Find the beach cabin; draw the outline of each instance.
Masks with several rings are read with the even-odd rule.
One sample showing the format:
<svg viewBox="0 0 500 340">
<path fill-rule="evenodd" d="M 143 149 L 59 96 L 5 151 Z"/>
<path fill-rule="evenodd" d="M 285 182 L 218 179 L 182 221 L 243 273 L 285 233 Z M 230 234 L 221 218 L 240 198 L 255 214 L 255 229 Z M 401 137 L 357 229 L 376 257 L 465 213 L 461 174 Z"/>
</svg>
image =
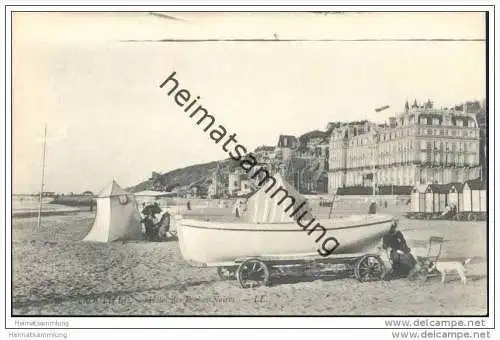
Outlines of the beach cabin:
<svg viewBox="0 0 500 340">
<path fill-rule="evenodd" d="M 463 211 L 464 207 L 463 203 L 463 187 L 464 187 L 463 183 L 457 182 L 453 182 L 455 183 L 450 183 L 448 193 L 448 204 L 453 204 L 457 207 L 457 211 L 459 212 Z"/>
<path fill-rule="evenodd" d="M 448 185 L 444 184 L 429 184 L 425 192 L 425 210 L 426 214 L 431 214 L 433 215 L 438 214 L 444 211 L 447 205 Z"/>
<path fill-rule="evenodd" d="M 414 186 L 410 194 L 411 200 L 411 204 L 410 208 L 412 213 L 418 213 L 425 212 L 425 192 L 427 188 L 427 185 L 423 184 L 419 184 L 415 186 Z"/>
<path fill-rule="evenodd" d="M 488 209 L 487 194 L 487 186 L 485 182 L 484 182 L 480 191 L 479 192 L 479 197 L 481 209 L 482 212 L 486 213 Z"/>
<path fill-rule="evenodd" d="M 480 213 L 485 213 L 487 209 L 487 204 L 486 183 L 479 180 L 480 179 L 476 179 L 464 182 L 463 193 L 464 207 L 463 211 L 469 212 Z"/>
</svg>

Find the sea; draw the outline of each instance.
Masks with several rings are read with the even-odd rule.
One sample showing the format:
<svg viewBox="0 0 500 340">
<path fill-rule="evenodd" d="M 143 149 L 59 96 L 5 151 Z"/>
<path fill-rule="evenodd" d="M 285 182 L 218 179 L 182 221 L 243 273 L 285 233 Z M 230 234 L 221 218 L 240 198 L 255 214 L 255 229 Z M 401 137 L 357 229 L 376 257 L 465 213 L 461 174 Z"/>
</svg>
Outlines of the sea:
<svg viewBox="0 0 500 340">
<path fill-rule="evenodd" d="M 37 212 L 39 209 L 39 197 L 31 195 L 12 195 L 12 214 L 18 213 Z M 62 205 L 54 204 L 48 204 L 54 199 L 50 197 L 43 197 L 42 200 L 42 212 L 63 211 L 76 210 L 76 208 Z"/>
</svg>

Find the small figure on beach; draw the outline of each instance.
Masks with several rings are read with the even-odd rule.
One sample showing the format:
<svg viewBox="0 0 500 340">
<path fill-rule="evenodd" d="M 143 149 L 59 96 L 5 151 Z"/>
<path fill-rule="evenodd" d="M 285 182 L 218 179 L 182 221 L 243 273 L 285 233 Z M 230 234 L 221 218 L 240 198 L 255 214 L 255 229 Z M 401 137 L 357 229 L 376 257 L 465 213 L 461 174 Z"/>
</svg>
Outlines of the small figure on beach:
<svg viewBox="0 0 500 340">
<path fill-rule="evenodd" d="M 376 203 L 373 199 L 370 204 L 368 214 L 376 214 Z"/>
<path fill-rule="evenodd" d="M 239 213 L 240 205 L 239 207 L 240 203 L 238 198 L 235 202 L 235 203 L 233 207 L 233 215 L 238 218 L 240 217 L 240 211 Z"/>
<path fill-rule="evenodd" d="M 189 200 L 187 202 L 187 210 L 191 210 L 191 204 Z"/>
<path fill-rule="evenodd" d="M 384 202 L 384 208 L 387 208 L 388 205 L 386 199 Z"/>
<path fill-rule="evenodd" d="M 449 203 L 451 204 L 447 205 L 441 215 L 444 218 L 452 219 L 456 214 L 457 212 L 457 208 L 455 204 L 453 203 Z"/>
<path fill-rule="evenodd" d="M 242 211 L 245 210 L 244 207 L 244 203 L 242 199 L 237 199 L 233 207 L 233 215 L 238 218 L 240 218 L 241 214 Z"/>
<path fill-rule="evenodd" d="M 382 246 L 384 250 L 389 250 L 389 254 L 392 264 L 393 273 L 397 276 L 403 276 L 407 275 L 409 279 L 418 269 L 416 260 L 411 253 L 411 249 L 409 248 L 405 239 L 401 231 L 398 230 L 398 221 L 394 219 L 389 231 L 383 237 L 383 242 Z"/>
</svg>

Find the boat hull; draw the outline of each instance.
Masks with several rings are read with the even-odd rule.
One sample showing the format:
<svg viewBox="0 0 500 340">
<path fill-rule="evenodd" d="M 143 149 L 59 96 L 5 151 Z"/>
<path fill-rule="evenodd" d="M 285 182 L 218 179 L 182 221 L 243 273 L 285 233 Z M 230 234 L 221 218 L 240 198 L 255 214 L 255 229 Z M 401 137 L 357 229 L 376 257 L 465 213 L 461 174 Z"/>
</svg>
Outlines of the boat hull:
<svg viewBox="0 0 500 340">
<path fill-rule="evenodd" d="M 329 256 L 337 256 L 341 254 L 347 254 L 362 253 L 373 249 L 375 245 L 379 243 L 381 238 L 388 230 L 392 221 L 392 216 L 382 215 L 363 215 L 346 218 L 315 221 L 307 230 L 302 229 L 297 223 L 271 223 L 263 224 L 211 222 L 188 219 L 177 220 L 177 225 L 180 250 L 185 260 L 196 265 L 214 266 L 227 264 L 243 258 L 265 256 L 285 256 L 289 255 L 302 256 L 319 255 L 333 248 L 336 243 L 333 239 L 337 240 L 339 244 Z M 327 231 L 323 234 L 319 228 L 308 233 L 316 223 L 320 223 Z"/>
</svg>

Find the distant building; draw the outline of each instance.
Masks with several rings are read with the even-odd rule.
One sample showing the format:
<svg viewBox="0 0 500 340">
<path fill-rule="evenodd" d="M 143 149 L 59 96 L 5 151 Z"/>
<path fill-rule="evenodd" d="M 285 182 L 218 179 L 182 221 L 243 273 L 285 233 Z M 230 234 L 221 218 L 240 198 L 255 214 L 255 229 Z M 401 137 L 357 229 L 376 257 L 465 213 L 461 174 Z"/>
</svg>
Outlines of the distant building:
<svg viewBox="0 0 500 340">
<path fill-rule="evenodd" d="M 241 184 L 244 177 L 243 173 L 239 170 L 237 170 L 234 172 L 229 174 L 228 177 L 228 191 L 229 195 L 233 196 L 237 194 L 237 192 L 241 190 Z"/>
<path fill-rule="evenodd" d="M 276 156 L 281 159 L 286 161 L 290 159 L 293 153 L 293 151 L 299 147 L 299 143 L 298 139 L 294 136 L 288 135 L 280 135 L 276 149 Z"/>
<path fill-rule="evenodd" d="M 212 177 L 212 180 L 208 188 L 208 194 L 209 198 L 216 198 L 220 197 L 225 194 L 226 190 L 225 191 L 226 187 L 224 183 L 224 177 L 222 171 L 221 164 L 217 162 L 217 166 Z"/>
<path fill-rule="evenodd" d="M 150 179 L 151 183 L 151 189 L 155 191 L 166 191 L 167 189 L 167 185 L 166 180 L 161 174 L 153 171 Z"/>
<path fill-rule="evenodd" d="M 329 192 L 335 192 L 337 188 L 347 186 L 372 186 L 374 180 L 377 185 L 411 185 L 430 182 L 443 183 L 462 181 L 479 177 L 480 134 L 475 114 L 468 112 L 477 106 L 464 104 L 451 109 L 435 109 L 430 100 L 420 106 L 415 99 L 411 107 L 406 103 L 404 112 L 390 118 L 389 124 L 380 126 L 367 122 L 356 125 L 342 126 L 332 131 L 329 152 L 329 177 L 328 182 Z"/>
<path fill-rule="evenodd" d="M 275 156 L 275 147 L 271 146 L 260 146 L 255 149 L 253 153 L 258 160 L 262 162 L 268 162 L 272 160 Z"/>
<path fill-rule="evenodd" d="M 487 123 L 487 113 L 486 108 L 487 107 L 483 106 L 476 115 L 477 122 L 480 129 L 480 148 L 479 161 L 482 169 L 481 174 L 483 178 L 487 178 L 488 174 L 488 163 L 487 165 L 488 157 L 488 147 L 487 142 L 488 138 Z M 482 103 L 485 105 L 485 102 Z"/>
<path fill-rule="evenodd" d="M 280 135 L 279 138 L 277 146 L 279 148 L 297 148 L 299 145 L 298 140 L 295 136 L 287 135 Z"/>
<path fill-rule="evenodd" d="M 252 188 L 250 180 L 245 179 L 241 181 L 240 192 L 238 193 L 243 194 L 250 193 L 252 190 Z"/>
</svg>

